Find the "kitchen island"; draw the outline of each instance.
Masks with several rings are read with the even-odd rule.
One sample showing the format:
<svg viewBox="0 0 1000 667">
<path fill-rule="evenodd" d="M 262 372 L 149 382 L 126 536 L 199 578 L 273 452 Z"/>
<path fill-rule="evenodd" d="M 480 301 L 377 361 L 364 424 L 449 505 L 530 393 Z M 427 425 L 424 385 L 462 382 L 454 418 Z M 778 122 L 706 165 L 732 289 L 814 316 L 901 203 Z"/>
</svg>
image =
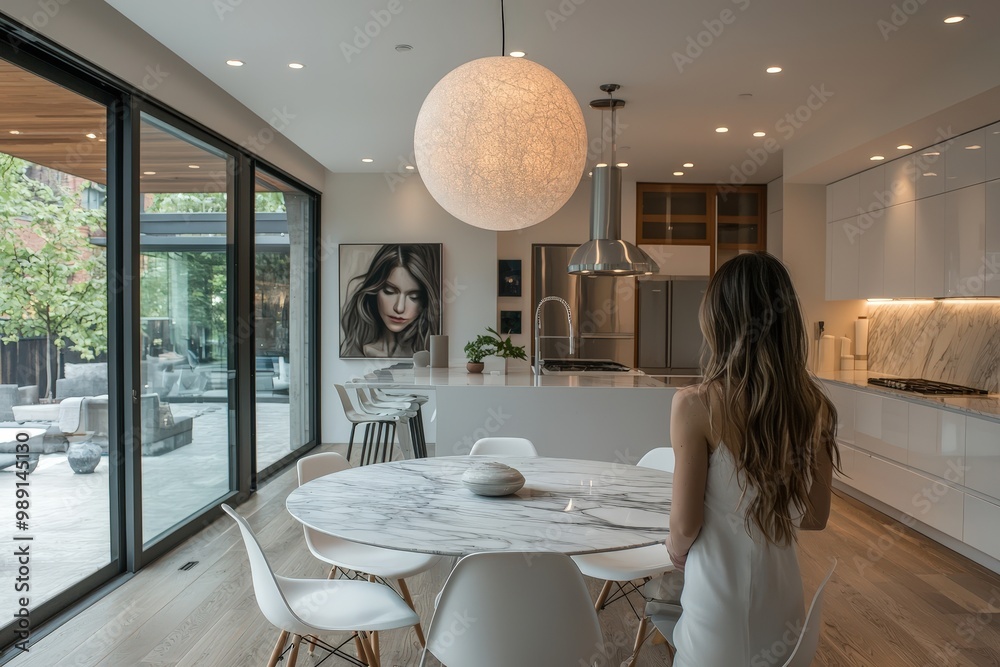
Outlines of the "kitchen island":
<svg viewBox="0 0 1000 667">
<path fill-rule="evenodd" d="M 434 369 L 401 369 L 391 368 L 372 372 L 347 384 L 352 386 L 434 393 L 436 400 L 436 435 L 434 453 L 439 456 L 466 455 L 477 439 L 493 436 L 523 436 L 532 441 L 542 456 L 635 463 L 650 449 L 669 445 L 670 405 L 677 388 L 692 383 L 691 377 L 667 378 L 628 374 L 566 374 L 536 376 L 528 370 L 513 370 L 507 374 L 470 374 L 464 368 Z"/>
</svg>

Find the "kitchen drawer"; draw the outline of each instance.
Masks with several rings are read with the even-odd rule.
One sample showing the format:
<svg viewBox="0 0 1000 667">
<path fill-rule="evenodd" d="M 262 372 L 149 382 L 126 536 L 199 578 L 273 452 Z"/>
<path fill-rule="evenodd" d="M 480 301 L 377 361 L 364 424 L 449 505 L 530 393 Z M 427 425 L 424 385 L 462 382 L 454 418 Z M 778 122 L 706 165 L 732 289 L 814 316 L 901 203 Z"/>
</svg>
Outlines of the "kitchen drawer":
<svg viewBox="0 0 1000 667">
<path fill-rule="evenodd" d="M 855 440 L 855 397 L 857 392 L 849 388 L 831 383 L 824 383 L 827 394 L 833 403 L 837 411 L 838 422 L 837 429 L 837 440 L 842 443 L 854 444 Z"/>
<path fill-rule="evenodd" d="M 965 498 L 964 527 L 964 542 L 994 558 L 1000 559 L 1000 506 L 967 494 Z"/>
<path fill-rule="evenodd" d="M 840 456 L 841 472 L 834 471 L 834 478 L 850 486 L 855 486 L 855 458 L 856 450 L 850 446 L 839 442 L 838 447 Z"/>
<path fill-rule="evenodd" d="M 968 416 L 966 428 L 965 486 L 991 497 L 1000 499 L 1000 423 L 994 422 Z M 1000 532 L 1000 526 L 996 529 Z"/>
<path fill-rule="evenodd" d="M 861 455 L 854 458 L 856 476 L 864 486 L 859 490 L 899 511 L 909 515 L 920 521 L 957 539 L 962 540 L 964 527 L 964 493 L 960 490 L 878 457 Z"/>
<path fill-rule="evenodd" d="M 916 468 L 958 484 L 965 485 L 966 417 L 956 413 L 927 406 L 908 404 L 908 463 L 910 467 Z"/>
<path fill-rule="evenodd" d="M 858 446 L 871 452 L 904 464 L 907 462 L 908 417 L 906 402 L 862 392 L 858 392 L 856 396 L 855 413 L 855 442 Z"/>
</svg>

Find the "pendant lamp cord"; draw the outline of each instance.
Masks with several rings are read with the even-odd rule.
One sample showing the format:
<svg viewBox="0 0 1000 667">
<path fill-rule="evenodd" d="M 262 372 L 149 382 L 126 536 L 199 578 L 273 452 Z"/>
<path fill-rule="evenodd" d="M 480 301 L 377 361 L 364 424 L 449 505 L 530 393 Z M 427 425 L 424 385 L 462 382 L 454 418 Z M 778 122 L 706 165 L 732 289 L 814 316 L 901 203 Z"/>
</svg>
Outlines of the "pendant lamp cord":
<svg viewBox="0 0 1000 667">
<path fill-rule="evenodd" d="M 502 41 L 501 56 L 506 55 L 505 42 L 505 19 L 504 4 L 504 0 L 501 0 L 501 21 Z"/>
</svg>

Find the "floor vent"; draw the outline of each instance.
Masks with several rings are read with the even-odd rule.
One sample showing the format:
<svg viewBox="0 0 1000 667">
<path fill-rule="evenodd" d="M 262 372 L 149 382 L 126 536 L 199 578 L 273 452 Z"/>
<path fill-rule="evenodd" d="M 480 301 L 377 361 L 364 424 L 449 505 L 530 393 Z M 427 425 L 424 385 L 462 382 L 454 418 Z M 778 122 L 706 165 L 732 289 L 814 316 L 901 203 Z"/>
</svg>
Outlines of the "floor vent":
<svg viewBox="0 0 1000 667">
<path fill-rule="evenodd" d="M 183 571 L 187 571 L 193 569 L 200 561 L 189 561 L 177 569 Z"/>
</svg>

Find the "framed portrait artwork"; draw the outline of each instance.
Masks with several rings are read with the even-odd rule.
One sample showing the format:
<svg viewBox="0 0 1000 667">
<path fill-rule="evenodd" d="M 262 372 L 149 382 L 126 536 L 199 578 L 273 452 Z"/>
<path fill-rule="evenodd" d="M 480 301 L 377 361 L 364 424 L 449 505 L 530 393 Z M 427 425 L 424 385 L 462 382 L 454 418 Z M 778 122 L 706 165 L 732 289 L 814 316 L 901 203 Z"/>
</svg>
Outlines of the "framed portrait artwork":
<svg viewBox="0 0 1000 667">
<path fill-rule="evenodd" d="M 522 295 L 521 282 L 521 260 L 498 260 L 498 296 L 518 297 Z"/>
<path fill-rule="evenodd" d="M 340 244 L 340 358 L 410 358 L 416 351 L 429 350 L 430 336 L 440 334 L 442 325 L 442 244 Z"/>
</svg>

